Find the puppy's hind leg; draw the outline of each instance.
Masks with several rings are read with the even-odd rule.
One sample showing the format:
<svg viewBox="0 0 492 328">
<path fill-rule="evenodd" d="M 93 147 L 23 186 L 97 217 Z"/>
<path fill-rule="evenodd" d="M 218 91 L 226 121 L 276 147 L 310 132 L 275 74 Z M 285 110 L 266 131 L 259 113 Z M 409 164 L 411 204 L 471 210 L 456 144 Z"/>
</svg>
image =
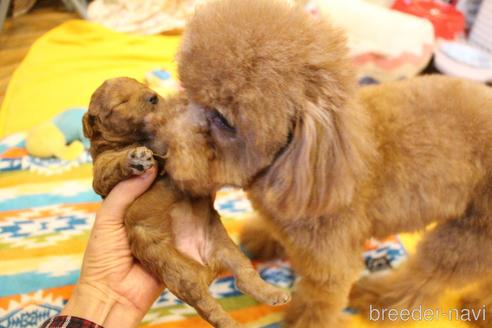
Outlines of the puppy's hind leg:
<svg viewBox="0 0 492 328">
<path fill-rule="evenodd" d="M 492 253 L 483 250 L 492 249 L 492 238 L 487 227 L 481 227 L 476 223 L 484 219 L 467 217 L 462 219 L 449 221 L 440 224 L 426 234 L 418 246 L 417 253 L 403 266 L 395 272 L 387 275 L 377 275 L 364 278 L 355 284 L 352 290 L 350 298 L 350 304 L 368 316 L 370 308 L 379 310 L 388 309 L 402 310 L 428 306 L 437 301 L 439 296 L 446 288 L 462 286 L 486 275 L 492 269 Z"/>
<path fill-rule="evenodd" d="M 230 316 L 209 293 L 208 288 L 209 283 L 215 278 L 215 273 L 208 268 L 183 255 L 175 249 L 172 243 L 162 234 L 160 240 L 158 230 L 154 229 L 152 230 L 145 226 L 137 226 L 130 229 L 130 238 L 133 252 L 147 270 L 149 270 L 165 284 L 168 289 L 183 301 L 194 307 L 201 316 L 216 328 L 240 328 L 241 326 L 235 321 Z"/>
<path fill-rule="evenodd" d="M 183 256 L 176 256 L 172 261 L 168 262 L 164 274 L 165 278 L 164 280 L 169 290 L 175 294 L 179 298 L 196 309 L 200 316 L 206 320 L 216 328 L 239 328 L 243 327 L 231 317 L 209 293 L 208 286 L 211 279 L 210 271 L 205 267 Z"/>
<path fill-rule="evenodd" d="M 169 290 L 182 300 L 195 308 L 200 315 L 215 327 L 220 328 L 240 328 L 241 326 L 235 321 L 230 316 L 208 292 L 208 285 L 216 276 L 216 270 L 205 266 L 179 252 L 175 247 L 170 223 L 172 219 L 163 217 L 161 213 L 169 213 L 170 204 L 175 204 L 175 200 L 170 193 L 167 201 L 164 196 L 169 189 L 165 183 L 161 180 L 156 182 L 152 188 L 138 199 L 128 210 L 125 220 L 128 236 L 133 254 L 142 264 L 148 270 L 163 282 Z M 158 196 L 160 208 L 152 207 L 154 196 Z"/>
<path fill-rule="evenodd" d="M 290 301 L 290 293 L 268 283 L 263 280 L 253 266 L 248 258 L 240 251 L 238 247 L 229 237 L 217 216 L 212 222 L 212 230 L 214 241 L 214 248 L 212 257 L 220 259 L 221 264 L 231 271 L 235 277 L 237 286 L 242 292 L 250 295 L 258 301 L 270 305 L 281 305 Z"/>
</svg>

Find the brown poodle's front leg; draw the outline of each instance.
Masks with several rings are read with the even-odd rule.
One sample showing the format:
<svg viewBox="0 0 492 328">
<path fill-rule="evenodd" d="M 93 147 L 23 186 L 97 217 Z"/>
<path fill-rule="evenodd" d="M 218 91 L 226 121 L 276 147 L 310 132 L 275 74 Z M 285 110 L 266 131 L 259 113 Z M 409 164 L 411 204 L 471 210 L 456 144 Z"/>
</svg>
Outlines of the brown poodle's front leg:
<svg viewBox="0 0 492 328">
<path fill-rule="evenodd" d="M 240 237 L 240 243 L 252 258 L 260 260 L 269 260 L 281 258 L 285 256 L 285 252 L 280 242 L 273 237 L 275 231 L 268 225 L 267 221 L 259 217 L 255 217 L 248 220 L 241 230 Z"/>
<path fill-rule="evenodd" d="M 299 274 L 299 279 L 293 295 L 292 301 L 286 312 L 285 323 L 287 328 L 341 328 L 346 326 L 346 315 L 342 312 L 348 302 L 348 297 L 351 286 L 358 276 L 362 268 L 362 243 L 352 242 L 350 236 L 344 235 L 340 230 L 337 234 L 337 229 L 333 229 L 333 233 L 321 234 L 310 230 L 303 234 L 297 232 L 296 236 L 301 236 L 297 242 L 286 244 L 286 249 L 295 270 Z"/>
<path fill-rule="evenodd" d="M 107 195 L 112 189 L 117 184 L 133 175 L 140 175 L 152 167 L 155 163 L 152 151 L 145 147 L 130 147 L 123 150 L 117 151 L 108 151 L 103 153 L 96 157 L 94 164 L 93 172 L 94 176 L 93 181 L 93 187 L 96 192 L 103 197 Z"/>
</svg>

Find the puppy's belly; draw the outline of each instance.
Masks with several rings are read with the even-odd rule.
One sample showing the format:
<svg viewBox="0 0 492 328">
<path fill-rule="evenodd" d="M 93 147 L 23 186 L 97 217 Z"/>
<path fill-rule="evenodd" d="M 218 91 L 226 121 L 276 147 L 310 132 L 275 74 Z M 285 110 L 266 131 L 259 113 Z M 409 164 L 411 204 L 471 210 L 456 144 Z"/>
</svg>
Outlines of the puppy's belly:
<svg viewBox="0 0 492 328">
<path fill-rule="evenodd" d="M 206 265 L 212 251 L 212 240 L 208 232 L 208 228 L 209 224 L 208 215 L 201 216 L 194 213 L 191 206 L 187 203 L 184 202 L 176 204 L 171 211 L 172 223 L 172 230 L 174 241 L 174 245 L 179 251 L 203 265 Z"/>
</svg>

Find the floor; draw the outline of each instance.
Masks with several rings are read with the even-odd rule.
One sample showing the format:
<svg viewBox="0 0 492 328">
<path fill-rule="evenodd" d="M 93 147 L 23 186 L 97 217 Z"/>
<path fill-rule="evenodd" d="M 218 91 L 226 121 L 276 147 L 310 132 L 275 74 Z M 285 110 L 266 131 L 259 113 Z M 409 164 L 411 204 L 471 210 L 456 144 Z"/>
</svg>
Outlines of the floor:
<svg viewBox="0 0 492 328">
<path fill-rule="evenodd" d="M 2 103 L 10 77 L 16 68 L 23 59 L 34 41 L 43 34 L 49 30 L 67 20 L 79 17 L 74 13 L 67 12 L 63 6 L 61 1 L 45 0 L 40 0 L 29 13 L 20 17 L 14 19 L 8 18 L 0 34 L 0 104 Z"/>
</svg>

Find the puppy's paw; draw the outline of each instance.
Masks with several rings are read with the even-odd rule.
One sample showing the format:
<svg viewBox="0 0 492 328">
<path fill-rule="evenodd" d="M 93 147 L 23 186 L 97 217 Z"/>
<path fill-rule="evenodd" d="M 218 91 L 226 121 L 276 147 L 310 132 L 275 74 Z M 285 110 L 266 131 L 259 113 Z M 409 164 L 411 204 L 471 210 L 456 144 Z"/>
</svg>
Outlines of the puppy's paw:
<svg viewBox="0 0 492 328">
<path fill-rule="evenodd" d="M 149 149 L 145 147 L 138 147 L 131 150 L 128 154 L 128 166 L 134 175 L 141 175 L 149 169 L 153 167 L 154 163 L 153 152 Z"/>
<path fill-rule="evenodd" d="M 291 296 L 290 292 L 282 290 L 282 289 L 275 288 L 275 290 L 271 292 L 267 295 L 265 303 L 272 306 L 277 306 L 286 304 L 291 301 Z"/>
<path fill-rule="evenodd" d="M 258 301 L 262 303 L 274 306 L 282 305 L 287 303 L 291 300 L 291 296 L 290 292 L 284 290 L 270 284 L 261 279 L 257 272 L 255 271 L 246 276 L 238 277 L 236 284 L 238 289 L 245 293 L 250 295 Z"/>
</svg>

